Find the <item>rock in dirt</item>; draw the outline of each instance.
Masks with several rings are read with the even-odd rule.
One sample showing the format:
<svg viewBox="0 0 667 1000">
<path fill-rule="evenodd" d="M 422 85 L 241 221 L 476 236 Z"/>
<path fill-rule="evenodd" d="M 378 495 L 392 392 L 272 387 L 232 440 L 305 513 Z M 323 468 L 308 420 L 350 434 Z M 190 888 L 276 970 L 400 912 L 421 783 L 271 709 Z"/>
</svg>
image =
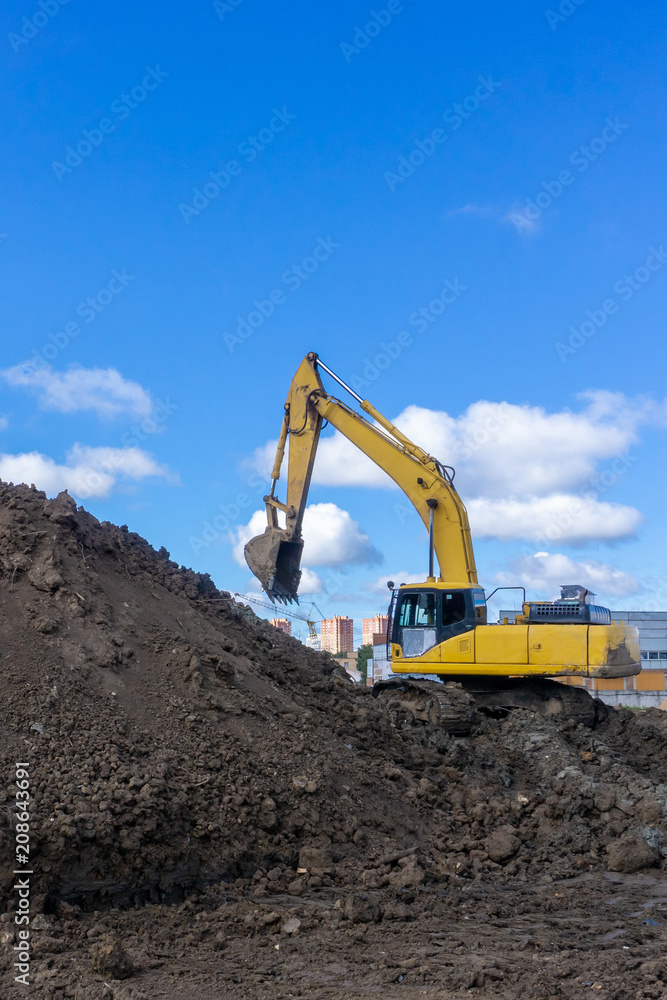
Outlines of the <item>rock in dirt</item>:
<svg viewBox="0 0 667 1000">
<path fill-rule="evenodd" d="M 301 920 L 296 917 L 290 917 L 281 924 L 281 933 L 292 936 L 298 933 L 301 926 Z"/>
<path fill-rule="evenodd" d="M 299 853 L 299 868 L 311 874 L 319 875 L 331 872 L 331 854 L 327 850 L 314 846 L 303 846 Z"/>
<path fill-rule="evenodd" d="M 129 978 L 133 975 L 134 969 L 132 961 L 122 947 L 118 940 L 98 945 L 93 953 L 92 964 L 93 971 L 111 979 L 122 980 Z"/>
<path fill-rule="evenodd" d="M 377 898 L 372 897 L 368 894 L 362 893 L 356 893 L 347 897 L 344 904 L 343 910 L 345 917 L 353 923 L 369 923 L 379 921 L 381 912 Z"/>
<path fill-rule="evenodd" d="M 515 835 L 512 827 L 501 827 L 492 832 L 484 841 L 484 845 L 487 853 L 493 862 L 502 864 L 508 861 L 519 849 L 521 842 Z"/>
<path fill-rule="evenodd" d="M 659 856 L 658 852 L 648 844 L 641 835 L 622 837 L 607 847 L 608 858 L 607 866 L 610 871 L 628 873 L 634 873 L 653 866 L 657 863 Z"/>
</svg>

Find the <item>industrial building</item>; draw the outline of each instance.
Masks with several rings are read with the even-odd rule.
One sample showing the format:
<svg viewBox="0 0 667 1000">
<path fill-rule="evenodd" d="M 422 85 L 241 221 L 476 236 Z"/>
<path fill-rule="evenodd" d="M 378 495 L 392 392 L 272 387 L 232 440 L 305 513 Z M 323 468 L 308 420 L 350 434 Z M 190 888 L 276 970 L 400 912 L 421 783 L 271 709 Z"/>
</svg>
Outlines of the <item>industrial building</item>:
<svg viewBox="0 0 667 1000">
<path fill-rule="evenodd" d="M 387 638 L 386 633 L 374 633 L 372 637 L 372 658 L 368 660 L 367 675 L 367 685 L 369 686 L 378 681 L 394 675 L 391 669 L 391 662 L 387 657 Z"/>
<path fill-rule="evenodd" d="M 358 683 L 361 679 L 361 674 L 358 668 L 358 651 L 350 652 L 335 658 L 336 662 L 344 668 L 350 679 Z"/>
<path fill-rule="evenodd" d="M 598 681 L 599 687 L 595 688 L 596 694 L 608 704 L 620 704 L 636 707 L 647 707 L 659 705 L 667 696 L 667 611 L 656 612 L 638 611 L 611 611 L 612 620 L 623 622 L 638 628 L 640 638 L 642 670 L 640 674 L 615 681 Z"/>
</svg>

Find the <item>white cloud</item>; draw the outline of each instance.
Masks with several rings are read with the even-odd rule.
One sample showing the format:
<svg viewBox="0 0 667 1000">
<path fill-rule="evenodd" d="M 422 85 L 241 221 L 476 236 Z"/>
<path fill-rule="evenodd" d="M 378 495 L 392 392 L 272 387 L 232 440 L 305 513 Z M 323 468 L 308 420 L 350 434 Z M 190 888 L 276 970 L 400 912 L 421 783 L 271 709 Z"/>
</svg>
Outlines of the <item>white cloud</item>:
<svg viewBox="0 0 667 1000">
<path fill-rule="evenodd" d="M 533 235 L 540 230 L 541 226 L 540 218 L 531 219 L 520 209 L 512 209 L 502 216 L 500 220 L 503 223 L 514 225 L 516 231 L 522 235 Z"/>
<path fill-rule="evenodd" d="M 562 553 L 539 552 L 534 554 L 521 556 L 511 561 L 509 571 L 498 574 L 497 583 L 506 586 L 521 585 L 528 589 L 544 593 L 551 598 L 560 596 L 560 585 L 579 583 L 599 595 L 619 597 L 638 592 L 640 588 L 637 580 L 630 574 L 622 571 L 611 565 L 591 560 L 577 562 Z"/>
<path fill-rule="evenodd" d="M 463 496 L 501 497 L 527 495 L 542 496 L 591 484 L 599 462 L 623 455 L 638 438 L 637 427 L 651 418 L 646 403 L 629 401 L 621 394 L 591 392 L 584 396 L 586 403 L 578 413 L 566 410 L 550 414 L 541 407 L 482 401 L 474 403 L 458 418 L 452 418 L 445 412 L 410 406 L 397 417 L 395 423 L 406 434 L 441 460 L 456 467 Z"/>
<path fill-rule="evenodd" d="M 357 521 L 353 520 L 350 514 L 333 503 L 317 503 L 307 507 L 304 516 L 303 525 L 304 547 L 304 563 L 309 566 L 326 566 L 330 567 L 357 564 L 367 565 L 380 563 L 383 557 L 372 545 L 369 536 L 362 531 Z"/>
<path fill-rule="evenodd" d="M 177 479 L 165 466 L 158 464 L 150 453 L 137 448 L 88 447 L 76 443 L 67 455 L 65 464 L 58 464 L 51 458 L 37 452 L 17 454 L 0 454 L 0 479 L 8 482 L 34 484 L 52 497 L 64 489 L 82 499 L 107 497 L 117 483 L 126 480 L 138 481 L 148 477 L 159 477 L 174 483 Z"/>
<path fill-rule="evenodd" d="M 387 487 L 393 485 L 382 470 L 337 431 L 331 436 L 322 436 L 319 443 L 312 483 L 316 485 Z M 254 451 L 248 465 L 269 479 L 276 453 L 277 440 L 271 440 Z M 283 477 L 286 473 L 287 457 L 283 466 Z"/>
<path fill-rule="evenodd" d="M 532 219 L 527 216 L 524 208 L 515 205 L 509 209 L 501 209 L 496 206 L 488 205 L 478 205 L 474 203 L 468 203 L 457 209 L 451 210 L 446 214 L 450 218 L 459 215 L 472 215 L 493 220 L 500 225 L 507 224 L 512 225 L 517 233 L 523 236 L 535 235 L 541 228 L 541 221 L 540 217 Z"/>
<path fill-rule="evenodd" d="M 497 214 L 497 210 L 488 205 L 479 205 L 469 202 L 459 208 L 448 211 L 448 217 L 453 217 L 459 215 L 473 215 L 485 218 L 492 217 Z"/>
<path fill-rule="evenodd" d="M 230 532 L 230 538 L 233 547 L 232 550 L 234 559 L 238 565 L 244 568 L 247 566 L 244 555 L 244 546 L 251 538 L 263 532 L 267 527 L 266 515 L 264 511 L 254 511 L 248 524 L 239 526 Z"/>
<path fill-rule="evenodd" d="M 31 390 L 37 395 L 40 406 L 44 409 L 69 413 L 84 410 L 94 410 L 99 416 L 110 418 L 122 413 L 128 413 L 134 417 L 140 418 L 148 416 L 153 408 L 153 402 L 149 392 L 137 383 L 127 380 L 115 369 L 89 369 L 72 365 L 66 372 L 54 372 L 49 365 L 38 370 L 28 361 L 0 372 L 9 385 Z"/>
<path fill-rule="evenodd" d="M 604 495 L 631 469 L 635 460 L 629 449 L 639 440 L 638 429 L 643 424 L 665 425 L 665 403 L 629 399 L 620 393 L 594 391 L 583 394 L 579 411 L 563 410 L 550 413 L 542 407 L 479 400 L 469 406 L 459 417 L 418 406 L 407 406 L 393 422 L 409 437 L 440 460 L 457 468 L 456 483 L 480 535 L 499 538 L 556 539 L 564 543 L 580 544 L 589 539 L 612 541 L 634 535 L 642 519 L 637 509 L 608 502 Z M 338 432 L 321 438 L 313 475 L 314 485 L 394 488 L 388 476 Z M 268 477 L 275 453 L 275 441 L 256 451 L 250 464 Z M 550 534 L 556 524 L 559 534 Z"/>
<path fill-rule="evenodd" d="M 305 595 L 315 595 L 324 593 L 325 589 L 324 583 L 321 577 L 314 571 L 304 566 L 302 569 L 302 574 L 299 587 L 299 593 L 302 600 Z"/>
<path fill-rule="evenodd" d="M 302 560 L 303 566 L 310 570 L 314 567 L 335 567 L 358 564 L 375 564 L 381 561 L 381 555 L 373 548 L 369 536 L 362 532 L 358 523 L 352 519 L 349 513 L 332 503 L 318 503 L 306 508 L 303 521 L 304 550 Z M 266 527 L 266 514 L 262 511 L 255 511 L 248 524 L 234 529 L 232 536 L 234 560 L 241 566 L 246 566 L 243 552 L 244 546 L 249 539 L 263 532 Z M 301 591 L 318 594 L 323 589 L 322 581 L 315 574 L 302 581 Z M 305 590 L 306 586 L 320 586 L 317 590 Z"/>
<path fill-rule="evenodd" d="M 9 421 L 7 417 L 3 416 L 0 416 L 0 431 L 3 431 L 9 428 Z"/>
<path fill-rule="evenodd" d="M 632 507 L 565 494 L 556 494 L 546 497 L 532 498 L 527 500 L 473 499 L 467 505 L 473 538 L 493 538 L 503 541 L 524 539 L 581 545 L 594 541 L 609 543 L 633 537 L 643 520 L 641 513 Z"/>
</svg>

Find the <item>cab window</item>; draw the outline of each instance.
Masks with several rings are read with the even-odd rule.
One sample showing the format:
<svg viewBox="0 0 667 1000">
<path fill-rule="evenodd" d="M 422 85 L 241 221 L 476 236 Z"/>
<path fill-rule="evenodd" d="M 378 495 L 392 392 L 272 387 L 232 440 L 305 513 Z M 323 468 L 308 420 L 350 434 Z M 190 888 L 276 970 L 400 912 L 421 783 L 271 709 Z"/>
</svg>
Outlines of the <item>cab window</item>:
<svg viewBox="0 0 667 1000">
<path fill-rule="evenodd" d="M 472 591 L 474 610 L 475 624 L 487 624 L 487 613 L 485 593 L 483 589 L 475 589 Z"/>
<path fill-rule="evenodd" d="M 462 621 L 466 618 L 466 610 L 465 593 L 461 591 L 442 592 L 442 623 L 443 627 L 455 624 Z"/>
<path fill-rule="evenodd" d="M 399 627 L 436 626 L 436 606 L 434 593 L 425 593 L 415 593 L 406 595 L 402 600 L 399 615 Z"/>
</svg>

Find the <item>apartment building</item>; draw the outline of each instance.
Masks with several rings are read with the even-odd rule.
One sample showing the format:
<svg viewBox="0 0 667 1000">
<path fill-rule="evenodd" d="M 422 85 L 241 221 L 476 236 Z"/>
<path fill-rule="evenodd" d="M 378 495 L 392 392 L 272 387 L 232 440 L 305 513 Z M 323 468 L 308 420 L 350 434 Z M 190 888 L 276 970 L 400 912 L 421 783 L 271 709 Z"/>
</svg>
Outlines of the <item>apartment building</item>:
<svg viewBox="0 0 667 1000">
<path fill-rule="evenodd" d="M 353 628 L 354 624 L 353 619 L 346 616 L 334 616 L 332 619 L 321 620 L 321 632 L 320 636 L 321 650 L 334 654 L 338 652 L 346 652 L 351 653 L 354 649 Z"/>
<path fill-rule="evenodd" d="M 362 620 L 362 645 L 373 645 L 373 633 L 386 633 L 388 625 L 388 616 L 379 614 L 371 618 L 366 618 Z"/>
</svg>

